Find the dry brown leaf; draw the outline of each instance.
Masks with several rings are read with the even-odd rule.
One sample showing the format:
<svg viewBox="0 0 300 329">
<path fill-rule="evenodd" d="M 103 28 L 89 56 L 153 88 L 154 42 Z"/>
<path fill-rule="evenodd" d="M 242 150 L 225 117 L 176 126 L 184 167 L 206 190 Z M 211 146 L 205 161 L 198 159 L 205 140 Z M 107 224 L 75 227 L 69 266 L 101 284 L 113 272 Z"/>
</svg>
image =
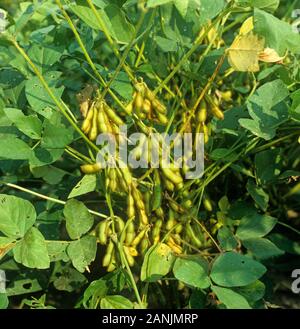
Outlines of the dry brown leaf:
<svg viewBox="0 0 300 329">
<path fill-rule="evenodd" d="M 266 48 L 263 50 L 264 51 L 260 53 L 259 58 L 260 61 L 270 63 L 282 63 L 283 60 L 285 57 L 286 56 L 280 57 L 278 54 L 275 49 L 270 48 Z"/>
<path fill-rule="evenodd" d="M 94 90 L 93 86 L 88 84 L 87 86 L 76 95 L 77 100 L 80 105 L 80 111 L 83 117 L 85 118 L 87 114 L 88 111 L 91 98 L 92 95 Z"/>
</svg>

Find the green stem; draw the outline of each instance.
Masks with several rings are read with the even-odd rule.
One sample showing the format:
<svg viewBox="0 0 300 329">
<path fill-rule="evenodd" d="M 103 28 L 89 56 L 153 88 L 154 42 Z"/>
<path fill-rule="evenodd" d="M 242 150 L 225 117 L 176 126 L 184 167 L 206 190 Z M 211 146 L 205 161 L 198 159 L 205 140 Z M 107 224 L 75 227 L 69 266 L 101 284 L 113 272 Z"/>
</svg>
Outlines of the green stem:
<svg viewBox="0 0 300 329">
<path fill-rule="evenodd" d="M 120 52 L 116 46 L 114 41 L 110 35 L 109 31 L 94 5 L 92 1 L 91 0 L 87 0 L 88 4 L 93 12 L 94 16 L 95 14 L 96 19 L 108 41 L 111 46 L 113 51 L 120 62 L 120 68 L 122 68 L 123 67 L 126 72 L 131 80 L 134 81 L 135 79 L 130 69 L 126 64 L 125 61 L 127 57 L 128 52 L 130 51 L 131 47 L 129 49 L 125 57 L 121 58 Z M 107 87 L 106 85 L 106 90 L 110 85 L 109 83 Z M 136 34 L 138 30 L 139 29 L 136 29 Z M 142 15 L 146 15 L 143 12 Z"/>
<path fill-rule="evenodd" d="M 276 222 L 280 225 L 285 227 L 291 230 L 299 235 L 300 235 L 300 231 L 294 228 L 287 224 L 280 221 Z"/>
<path fill-rule="evenodd" d="M 56 203 L 63 205 L 67 204 L 66 203 L 65 201 L 60 200 L 32 191 L 23 187 L 19 186 L 15 184 L 8 183 L 1 181 L 0 182 L 0 183 L 9 187 L 25 192 L 36 196 L 42 199 L 43 199 Z M 105 218 L 109 217 L 101 213 L 88 209 L 89 213 L 90 213 L 96 216 L 107 219 Z"/>
<path fill-rule="evenodd" d="M 106 83 L 105 81 L 98 71 L 96 67 L 88 53 L 85 46 L 84 45 L 80 36 L 76 29 L 76 28 L 68 14 L 63 7 L 60 0 L 55 0 L 58 6 L 62 12 L 70 27 L 73 32 L 78 43 L 88 63 L 99 80 L 104 88 L 108 85 Z M 112 97 L 123 110 L 127 113 L 126 111 L 126 107 L 114 93 L 109 88 L 109 92 Z"/>
</svg>

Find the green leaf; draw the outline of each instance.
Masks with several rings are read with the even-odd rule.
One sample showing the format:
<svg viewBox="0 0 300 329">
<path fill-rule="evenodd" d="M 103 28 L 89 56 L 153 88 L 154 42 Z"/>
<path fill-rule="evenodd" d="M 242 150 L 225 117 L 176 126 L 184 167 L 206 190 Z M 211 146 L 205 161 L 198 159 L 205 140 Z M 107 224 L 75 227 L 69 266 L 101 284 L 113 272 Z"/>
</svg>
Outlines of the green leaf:
<svg viewBox="0 0 300 329">
<path fill-rule="evenodd" d="M 94 219 L 83 202 L 78 201 L 73 199 L 67 201 L 64 208 L 64 215 L 66 219 L 66 228 L 69 235 L 72 239 L 78 239 L 84 234 L 88 232 L 93 225 Z"/>
<path fill-rule="evenodd" d="M 248 180 L 246 187 L 248 192 L 259 207 L 264 211 L 266 211 L 268 207 L 269 199 L 269 197 L 267 193 L 260 187 L 256 186 L 253 180 Z"/>
<path fill-rule="evenodd" d="M 220 301 L 229 309 L 251 309 L 250 305 L 244 297 L 236 292 L 230 289 L 218 287 L 216 286 L 212 286 L 212 290 L 216 295 L 219 300 Z"/>
<path fill-rule="evenodd" d="M 80 273 L 75 269 L 71 267 L 68 265 L 64 266 L 56 266 L 54 274 L 55 279 L 53 282 L 54 287 L 58 290 L 63 291 L 72 292 L 80 288 L 85 284 L 87 283 L 87 280 L 84 275 Z"/>
<path fill-rule="evenodd" d="M 230 251 L 234 249 L 238 246 L 238 242 L 229 228 L 225 226 L 222 226 L 218 231 L 218 240 L 220 243 L 221 248 L 226 251 Z"/>
<path fill-rule="evenodd" d="M 84 272 L 87 266 L 89 266 L 91 262 L 95 259 L 96 255 L 97 245 L 97 241 L 95 237 L 91 236 L 85 236 L 80 239 L 81 240 L 72 241 L 68 247 L 67 250 L 68 255 L 70 258 L 74 267 L 80 272 Z"/>
<path fill-rule="evenodd" d="M 258 280 L 253 283 L 244 287 L 242 287 L 234 288 L 234 291 L 245 297 L 250 304 L 254 303 L 263 298 L 265 293 L 265 285 L 260 281 Z"/>
<path fill-rule="evenodd" d="M 195 289 L 193 289 L 189 300 L 189 308 L 192 309 L 204 309 L 206 305 L 206 299 L 207 297 L 205 292 L 201 290 Z"/>
<path fill-rule="evenodd" d="M 85 175 L 76 185 L 72 190 L 69 195 L 68 198 L 73 198 L 77 196 L 83 195 L 96 190 L 96 182 L 97 176 L 95 175 Z"/>
<path fill-rule="evenodd" d="M 49 166 L 34 167 L 31 161 L 31 171 L 34 177 L 38 178 L 42 178 L 49 184 L 53 185 L 58 184 L 67 173 L 66 171 L 60 169 L 53 166 L 47 165 Z"/>
<path fill-rule="evenodd" d="M 174 0 L 151 0 L 147 1 L 147 7 L 152 8 L 162 5 L 169 3 L 174 2 Z M 184 1 L 186 0 L 182 0 Z"/>
<path fill-rule="evenodd" d="M 293 30 L 292 25 L 279 19 L 271 14 L 256 8 L 254 11 L 254 26 L 255 32 L 259 35 L 264 37 L 266 41 L 266 45 L 271 48 L 273 48 L 278 52 L 280 56 L 283 56 L 287 50 L 288 50 L 296 54 L 300 54 L 300 35 Z"/>
<path fill-rule="evenodd" d="M 44 148 L 51 149 L 64 149 L 67 145 L 71 143 L 73 139 L 73 133 L 71 129 L 70 128 L 66 128 L 63 124 L 52 124 L 49 120 L 45 119 L 43 127 L 44 129 L 41 142 L 41 146 Z"/>
<path fill-rule="evenodd" d="M 69 258 L 66 252 L 66 249 L 68 245 L 69 244 L 64 241 L 47 241 L 47 248 L 49 257 L 51 262 L 56 262 L 60 260 L 62 260 L 65 262 L 66 262 L 70 259 Z"/>
<path fill-rule="evenodd" d="M 33 110 L 45 117 L 49 119 L 52 115 L 52 111 L 46 108 L 51 108 L 56 109 L 56 105 L 53 100 L 43 86 L 40 81 L 38 77 L 32 77 L 31 79 L 27 80 L 26 85 L 25 91 L 27 99 L 29 103 Z M 48 72 L 43 75 L 51 90 L 56 97 L 56 98 L 60 99 L 64 89 L 63 85 L 57 89 L 56 85 L 61 74 L 61 72 L 57 72 L 53 71 L 54 72 Z"/>
<path fill-rule="evenodd" d="M 228 252 L 221 255 L 217 258 L 213 264 L 211 274 L 211 278 L 216 284 L 227 287 L 232 287 L 245 286 L 250 284 L 254 282 L 262 276 L 266 272 L 266 268 L 261 264 L 259 262 L 255 261 L 248 257 L 234 252 Z"/>
<path fill-rule="evenodd" d="M 45 240 L 43 236 L 40 231 L 36 227 L 32 227 L 25 235 L 22 240 L 18 242 L 16 246 L 13 250 L 14 255 L 14 259 L 18 262 L 29 268 L 46 269 L 50 267 L 50 260 Z"/>
<path fill-rule="evenodd" d="M 30 293 L 32 293 L 43 290 L 42 286 L 46 283 L 48 279 L 45 282 L 45 278 L 41 275 L 41 271 L 40 273 L 39 280 L 37 278 L 27 279 L 20 279 L 20 277 L 15 278 L 13 282 L 10 283 L 7 287 L 6 292 L 8 296 L 13 296 L 22 295 Z"/>
<path fill-rule="evenodd" d="M 274 182 L 276 182 L 281 172 L 281 164 L 282 160 L 281 155 L 281 150 L 279 149 L 270 149 L 272 150 L 268 150 L 257 153 L 255 157 L 255 165 L 256 173 L 257 177 L 262 184 L 266 184 Z"/>
<path fill-rule="evenodd" d="M 133 89 L 133 88 L 127 74 L 124 72 L 120 72 L 116 77 L 112 83 L 110 87 L 114 90 L 122 97 L 126 100 L 128 100 L 128 101 L 132 99 Z"/>
<path fill-rule="evenodd" d="M 210 281 L 208 275 L 208 265 L 204 259 L 198 256 L 189 256 L 187 257 L 177 258 L 174 264 L 173 271 L 175 277 L 179 280 L 190 286 L 202 289 L 207 289 L 210 285 Z"/>
<path fill-rule="evenodd" d="M 28 201 L 17 197 L 3 194 L 0 194 L 0 202 L 1 206 L 0 211 L 0 231 L 4 234 L 9 237 L 13 237 L 18 238 L 23 237 L 28 230 L 32 227 L 36 220 L 36 213 L 35 209 L 32 204 Z"/>
<path fill-rule="evenodd" d="M 154 282 L 158 280 L 169 273 L 173 264 L 174 260 L 174 256 L 171 248 L 167 245 L 163 243 L 159 243 L 158 245 L 155 245 L 150 248 L 145 255 L 141 271 L 141 280 L 143 281 Z"/>
<path fill-rule="evenodd" d="M 293 120 L 298 121 L 300 121 L 300 90 L 296 90 L 291 96 L 293 102 L 291 107 L 290 110 L 290 114 Z"/>
<path fill-rule="evenodd" d="M 251 214 L 253 215 L 249 215 L 242 218 L 239 226 L 236 232 L 237 237 L 242 240 L 248 239 L 251 238 L 257 238 L 262 237 L 266 235 L 270 232 L 271 232 L 277 222 L 277 219 L 273 217 L 267 215 L 255 214 Z"/>
<path fill-rule="evenodd" d="M 105 297 L 108 291 L 108 288 L 106 280 L 102 279 L 98 279 L 100 280 L 92 281 L 90 284 L 86 290 L 85 290 L 83 298 L 83 304 L 85 308 L 94 309 L 95 309 L 100 306 L 99 305 L 100 300 L 104 297 Z"/>
<path fill-rule="evenodd" d="M 251 96 L 247 104 L 250 116 L 252 117 L 252 120 L 248 119 L 240 119 L 239 122 L 241 126 L 251 131 L 255 135 L 264 139 L 269 140 L 275 137 L 277 127 L 284 122 L 288 117 L 288 109 L 286 104 L 282 102 L 290 95 L 286 85 L 280 80 L 275 80 L 265 84 L 259 88 L 253 96 Z"/>
<path fill-rule="evenodd" d="M 0 293 L 0 309 L 7 309 L 8 305 L 9 305 L 9 301 L 6 293 Z"/>
<path fill-rule="evenodd" d="M 48 71 L 52 70 L 52 66 L 57 62 L 58 62 L 61 56 L 61 52 L 53 48 L 49 48 L 44 45 L 42 46 L 36 44 L 32 44 L 34 45 L 29 49 L 28 54 L 29 57 L 42 74 Z"/>
<path fill-rule="evenodd" d="M 280 256 L 284 254 L 284 251 L 280 249 L 274 244 L 269 240 L 264 238 L 250 238 L 252 239 L 247 239 L 242 242 L 245 248 L 247 248 L 249 252 L 255 256 L 258 260 L 264 260 L 269 258 L 276 257 Z"/>
<path fill-rule="evenodd" d="M 19 130 L 29 137 L 33 139 L 37 139 L 41 138 L 42 124 L 38 117 L 34 115 L 30 115 L 28 116 L 24 115 L 22 111 L 18 109 L 12 108 L 5 108 L 4 111 L 8 119 L 13 123 L 14 123 Z"/>
<path fill-rule="evenodd" d="M 122 296 L 118 295 L 113 295 L 109 296 L 105 296 L 105 297 L 101 299 L 101 301 L 100 305 L 101 309 L 133 309 L 133 303 L 128 299 Z"/>
<path fill-rule="evenodd" d="M 124 13 L 120 8 L 112 4 L 110 4 L 103 9 L 99 9 L 98 12 L 99 15 L 102 19 L 111 37 L 115 39 L 118 43 L 129 43 L 133 36 L 134 32 L 134 27 L 128 22 Z M 70 7 L 77 16 L 89 26 L 97 30 L 102 30 L 102 28 L 93 12 L 86 3 L 83 2 L 78 5 L 70 5 Z"/>
<path fill-rule="evenodd" d="M 5 136 L 5 135 L 1 137 L 0 150 L 0 158 L 12 160 L 27 160 L 31 158 L 33 153 L 32 154 L 32 149 L 22 140 L 16 137 L 12 136 Z"/>
<path fill-rule="evenodd" d="M 280 0 L 237 0 L 237 4 L 243 6 L 249 6 L 259 8 L 266 11 L 274 12 L 278 7 L 280 3 Z"/>
<path fill-rule="evenodd" d="M 300 243 L 289 239 L 283 235 L 278 233 L 273 233 L 267 237 L 279 248 L 282 250 L 283 250 L 288 253 L 296 255 L 300 255 Z"/>
</svg>

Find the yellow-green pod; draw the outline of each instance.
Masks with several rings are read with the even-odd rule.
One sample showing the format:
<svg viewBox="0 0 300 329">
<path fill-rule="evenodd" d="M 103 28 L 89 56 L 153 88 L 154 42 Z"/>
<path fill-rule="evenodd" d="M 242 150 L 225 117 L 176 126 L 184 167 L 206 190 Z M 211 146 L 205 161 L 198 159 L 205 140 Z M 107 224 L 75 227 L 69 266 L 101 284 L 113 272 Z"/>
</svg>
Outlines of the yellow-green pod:
<svg viewBox="0 0 300 329">
<path fill-rule="evenodd" d="M 113 252 L 110 263 L 109 264 L 107 268 L 107 272 L 111 272 L 115 270 L 116 268 L 116 260 L 115 253 L 113 250 Z"/>
<path fill-rule="evenodd" d="M 115 113 L 115 111 L 106 104 L 105 103 L 104 108 L 105 112 L 109 119 L 117 125 L 119 126 L 124 124 L 123 120 Z"/>
<path fill-rule="evenodd" d="M 162 114 L 158 112 L 156 114 L 159 121 L 162 125 L 166 125 L 168 123 L 168 119 L 166 115 L 164 114 Z"/>
<path fill-rule="evenodd" d="M 140 209 L 139 214 L 139 218 L 143 226 L 144 225 L 148 225 L 149 223 L 148 218 L 144 209 Z"/>
<path fill-rule="evenodd" d="M 177 224 L 177 222 L 173 216 L 171 218 L 170 216 L 168 220 L 167 221 L 166 226 L 166 230 L 169 231 Z"/>
<path fill-rule="evenodd" d="M 109 266 L 109 265 L 111 261 L 112 256 L 114 248 L 114 243 L 110 240 L 106 250 L 106 252 L 103 258 L 102 262 L 102 266 L 105 267 Z"/>
<path fill-rule="evenodd" d="M 124 249 L 125 256 L 130 267 L 134 266 L 135 261 L 133 256 L 131 255 L 129 250 L 128 247 L 125 246 L 123 247 Z"/>
<path fill-rule="evenodd" d="M 142 229 L 134 239 L 131 244 L 131 246 L 136 247 L 140 244 L 149 228 L 147 225 L 146 227 Z"/>
<path fill-rule="evenodd" d="M 160 207 L 155 210 L 155 214 L 160 218 L 164 218 L 164 212 L 162 208 Z"/>
<path fill-rule="evenodd" d="M 224 114 L 218 106 L 213 106 L 211 109 L 213 115 L 217 118 L 221 120 L 224 120 Z"/>
<path fill-rule="evenodd" d="M 142 110 L 142 111 L 146 113 L 150 113 L 152 109 L 152 107 L 151 103 L 148 99 L 144 99 Z"/>
<path fill-rule="evenodd" d="M 117 231 L 120 233 L 122 233 L 125 227 L 125 222 L 119 217 L 117 217 L 115 221 L 116 221 L 117 227 Z"/>
<path fill-rule="evenodd" d="M 104 115 L 103 108 L 101 107 L 99 107 L 97 119 L 98 128 L 101 133 L 105 133 L 109 132 L 109 130 L 106 124 L 105 113 Z"/>
<path fill-rule="evenodd" d="M 165 178 L 164 182 L 166 189 L 171 192 L 174 192 L 175 188 L 175 186 L 170 180 L 166 179 Z"/>
<path fill-rule="evenodd" d="M 197 116 L 197 118 L 198 122 L 202 123 L 206 122 L 207 118 L 207 109 L 206 102 L 203 100 L 202 100 L 199 106 L 199 110 Z"/>
<path fill-rule="evenodd" d="M 143 107 L 144 100 L 143 95 L 139 92 L 137 92 L 134 102 L 134 108 L 137 113 L 140 113 Z"/>
<path fill-rule="evenodd" d="M 124 167 L 126 168 L 120 168 L 121 171 L 124 179 L 127 185 L 130 186 L 131 186 L 132 182 L 132 176 L 130 171 L 128 167 Z"/>
<path fill-rule="evenodd" d="M 108 236 L 108 228 L 109 224 L 107 220 L 103 220 L 105 221 L 100 222 L 97 227 L 97 233 L 99 242 L 101 245 L 105 245 L 107 244 Z"/>
<path fill-rule="evenodd" d="M 134 200 L 131 194 L 128 194 L 127 199 L 127 215 L 128 219 L 134 218 L 135 217 L 135 213 Z"/>
<path fill-rule="evenodd" d="M 188 199 L 189 200 L 185 200 L 182 205 L 186 208 L 188 209 L 192 207 L 193 205 L 192 201 Z"/>
<path fill-rule="evenodd" d="M 160 238 L 160 233 L 163 222 L 163 221 L 159 219 L 160 220 L 156 220 L 156 221 L 153 228 L 152 232 L 152 236 L 154 243 L 154 244 L 158 242 L 159 242 Z"/>
<path fill-rule="evenodd" d="M 96 107 L 94 110 L 92 121 L 91 128 L 89 132 L 89 138 L 91 141 L 95 141 L 97 137 L 98 133 L 98 126 L 97 122 L 98 118 L 98 111 Z"/>
<path fill-rule="evenodd" d="M 172 183 L 176 185 L 182 183 L 183 181 L 182 177 L 177 174 L 169 168 L 164 168 L 163 165 L 161 169 L 166 178 L 170 180 Z"/>
<path fill-rule="evenodd" d="M 153 99 L 155 100 L 152 100 L 152 106 L 155 111 L 158 117 L 158 114 L 165 115 L 166 113 L 166 107 L 160 103 L 157 99 Z"/>
<path fill-rule="evenodd" d="M 93 174 L 97 173 L 102 169 L 100 164 L 98 163 L 94 163 L 96 164 L 87 164 L 83 165 L 80 167 L 82 172 L 85 174 Z"/>
<path fill-rule="evenodd" d="M 180 222 L 179 225 L 178 223 L 175 229 L 175 233 L 177 234 L 180 234 L 183 230 L 183 226 Z"/>
<path fill-rule="evenodd" d="M 150 246 L 150 242 L 148 238 L 146 237 L 144 237 L 140 244 L 140 250 L 141 254 L 144 254 L 149 247 Z"/>
<path fill-rule="evenodd" d="M 148 100 L 152 102 L 152 100 L 153 102 L 156 98 L 153 92 L 147 87 L 145 91 L 145 96 Z"/>
<path fill-rule="evenodd" d="M 92 120 L 85 119 L 83 122 L 81 129 L 85 134 L 88 134 L 91 128 L 92 122 L 91 122 Z"/>
<path fill-rule="evenodd" d="M 210 200 L 207 196 L 204 196 L 203 203 L 204 207 L 208 212 L 212 212 L 213 209 L 212 204 Z"/>
<path fill-rule="evenodd" d="M 202 242 L 201 241 L 196 235 L 190 223 L 187 223 L 186 226 L 186 232 L 189 237 L 190 238 L 192 243 L 196 245 L 195 246 L 199 248 L 200 247 L 202 246 Z"/>
</svg>

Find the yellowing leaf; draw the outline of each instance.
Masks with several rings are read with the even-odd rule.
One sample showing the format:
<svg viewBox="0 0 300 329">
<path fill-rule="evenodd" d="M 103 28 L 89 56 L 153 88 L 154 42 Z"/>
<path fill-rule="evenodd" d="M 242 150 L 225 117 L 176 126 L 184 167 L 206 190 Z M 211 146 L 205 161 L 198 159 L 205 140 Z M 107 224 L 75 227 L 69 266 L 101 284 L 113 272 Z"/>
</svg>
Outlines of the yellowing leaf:
<svg viewBox="0 0 300 329">
<path fill-rule="evenodd" d="M 259 71 L 259 57 L 260 53 L 264 50 L 264 40 L 255 35 L 252 32 L 246 35 L 238 35 L 229 49 L 227 50 L 228 54 L 228 59 L 230 64 L 234 70 L 244 72 L 255 72 Z"/>
<path fill-rule="evenodd" d="M 242 25 L 239 32 L 240 35 L 246 35 L 251 32 L 254 28 L 254 23 L 253 16 L 252 16 L 248 18 Z"/>
<path fill-rule="evenodd" d="M 286 56 L 280 57 L 278 54 L 275 49 L 269 48 L 265 48 L 263 52 L 261 52 L 259 56 L 259 60 L 264 62 L 271 63 L 278 63 L 282 62 L 285 57 Z"/>
</svg>

